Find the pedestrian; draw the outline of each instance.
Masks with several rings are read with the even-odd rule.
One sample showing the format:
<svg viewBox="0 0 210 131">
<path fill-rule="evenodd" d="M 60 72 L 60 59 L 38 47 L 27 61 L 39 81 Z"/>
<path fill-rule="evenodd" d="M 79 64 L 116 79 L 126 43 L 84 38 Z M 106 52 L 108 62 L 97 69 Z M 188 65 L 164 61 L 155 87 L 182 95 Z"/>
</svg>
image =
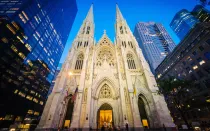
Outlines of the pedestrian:
<svg viewBox="0 0 210 131">
<path fill-rule="evenodd" d="M 104 124 L 101 128 L 101 131 L 105 131 L 105 129 Z"/>
<path fill-rule="evenodd" d="M 129 131 L 128 123 L 126 123 L 125 127 L 126 125 L 126 131 Z"/>
</svg>

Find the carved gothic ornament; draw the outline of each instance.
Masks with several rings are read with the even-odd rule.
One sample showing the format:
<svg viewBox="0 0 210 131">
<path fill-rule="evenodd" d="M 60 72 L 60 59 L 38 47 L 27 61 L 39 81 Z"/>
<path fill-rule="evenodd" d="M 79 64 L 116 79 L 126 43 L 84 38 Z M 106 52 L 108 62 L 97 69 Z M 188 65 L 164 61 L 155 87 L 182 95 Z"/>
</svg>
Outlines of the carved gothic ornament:
<svg viewBox="0 0 210 131">
<path fill-rule="evenodd" d="M 112 92 L 110 88 L 107 84 L 104 84 L 100 91 L 99 96 L 99 98 L 112 98 L 113 97 Z"/>
<path fill-rule="evenodd" d="M 122 73 L 121 75 L 123 80 L 125 80 L 126 77 L 125 73 Z"/>
<path fill-rule="evenodd" d="M 93 74 L 93 79 L 96 79 L 97 75 L 98 74 Z"/>
<path fill-rule="evenodd" d="M 98 52 L 96 60 L 97 60 L 96 65 L 97 66 L 102 66 L 103 63 L 106 62 L 111 66 L 115 66 L 115 61 L 113 53 L 109 48 L 104 48 L 106 47 L 103 48 Z"/>
<path fill-rule="evenodd" d="M 120 74 L 116 73 L 114 75 L 116 79 L 119 79 L 118 75 Z"/>
</svg>

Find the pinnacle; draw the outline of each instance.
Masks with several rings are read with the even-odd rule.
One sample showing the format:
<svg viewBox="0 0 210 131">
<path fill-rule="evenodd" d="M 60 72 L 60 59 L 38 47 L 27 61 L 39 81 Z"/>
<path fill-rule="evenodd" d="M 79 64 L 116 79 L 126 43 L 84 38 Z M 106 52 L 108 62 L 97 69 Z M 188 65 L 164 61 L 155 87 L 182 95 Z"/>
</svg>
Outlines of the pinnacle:
<svg viewBox="0 0 210 131">
<path fill-rule="evenodd" d="M 95 21 L 92 19 L 94 19 L 93 14 L 93 3 L 92 3 L 87 15 L 85 21 L 91 22 Z"/>
<path fill-rule="evenodd" d="M 116 4 L 116 19 L 119 20 L 123 20 L 124 19 L 120 10 L 117 3 Z"/>
</svg>

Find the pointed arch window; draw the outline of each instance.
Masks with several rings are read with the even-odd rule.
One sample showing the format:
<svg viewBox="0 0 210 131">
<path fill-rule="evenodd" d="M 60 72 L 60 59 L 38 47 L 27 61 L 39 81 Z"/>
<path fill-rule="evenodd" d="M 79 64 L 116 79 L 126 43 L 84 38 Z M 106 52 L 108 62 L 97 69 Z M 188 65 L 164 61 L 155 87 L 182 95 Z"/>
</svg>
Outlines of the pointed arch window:
<svg viewBox="0 0 210 131">
<path fill-rule="evenodd" d="M 77 47 L 78 49 L 81 45 L 82 47 L 82 42 L 79 41 L 77 45 Z"/>
<path fill-rule="evenodd" d="M 89 46 L 88 45 L 88 41 L 85 41 L 84 46 L 85 47 Z"/>
<path fill-rule="evenodd" d="M 130 45 L 132 49 L 133 47 L 133 45 L 131 41 L 128 41 L 129 47 Z"/>
<path fill-rule="evenodd" d="M 126 42 L 124 40 L 124 45 L 126 49 Z"/>
<path fill-rule="evenodd" d="M 128 55 L 127 53 L 127 58 L 128 68 L 131 69 L 136 69 L 135 60 L 134 62 L 133 55 L 129 53 Z"/>
<path fill-rule="evenodd" d="M 81 70 L 83 66 L 83 62 L 84 58 L 83 54 L 79 54 L 77 58 L 75 66 L 75 70 Z"/>
<path fill-rule="evenodd" d="M 120 33 L 123 34 L 123 28 L 124 27 L 120 26 Z"/>
<path fill-rule="evenodd" d="M 88 26 L 87 29 L 86 34 L 89 34 L 90 32 L 90 26 Z"/>
</svg>

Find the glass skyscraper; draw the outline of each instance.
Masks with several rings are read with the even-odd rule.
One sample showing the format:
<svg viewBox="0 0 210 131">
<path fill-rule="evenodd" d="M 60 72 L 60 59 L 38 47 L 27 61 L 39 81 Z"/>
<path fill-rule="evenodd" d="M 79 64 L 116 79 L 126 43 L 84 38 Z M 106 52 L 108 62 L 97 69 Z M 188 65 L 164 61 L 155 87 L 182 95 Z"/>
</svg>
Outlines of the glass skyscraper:
<svg viewBox="0 0 210 131">
<path fill-rule="evenodd" d="M 199 21 L 196 17 L 193 16 L 190 12 L 185 9 L 182 10 L 177 13 L 176 14 L 173 19 L 171 23 L 170 22 L 170 26 L 175 33 L 176 33 L 180 40 L 182 40 L 186 35 Z"/>
<path fill-rule="evenodd" d="M 165 29 L 162 24 L 158 23 L 150 22 L 140 22 L 136 24 L 134 32 L 134 36 L 135 36 L 138 43 L 143 52 L 144 55 L 150 66 L 153 73 L 157 66 L 160 64 L 167 54 L 169 54 L 176 46 L 175 44 Z"/>
<path fill-rule="evenodd" d="M 31 128 L 28 126 L 35 126 L 42 112 L 50 86 L 51 81 L 52 81 L 62 54 L 70 31 L 77 12 L 76 0 L 0 0 L 0 53 L 0 94 L 0 128 L 7 127 L 14 123 L 22 127 Z"/>
</svg>

